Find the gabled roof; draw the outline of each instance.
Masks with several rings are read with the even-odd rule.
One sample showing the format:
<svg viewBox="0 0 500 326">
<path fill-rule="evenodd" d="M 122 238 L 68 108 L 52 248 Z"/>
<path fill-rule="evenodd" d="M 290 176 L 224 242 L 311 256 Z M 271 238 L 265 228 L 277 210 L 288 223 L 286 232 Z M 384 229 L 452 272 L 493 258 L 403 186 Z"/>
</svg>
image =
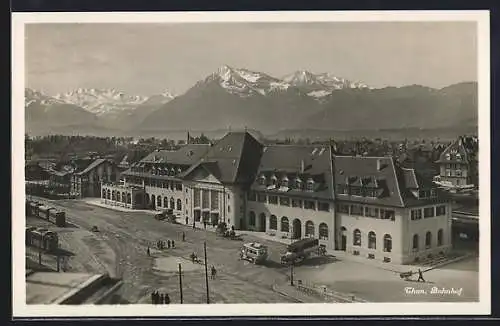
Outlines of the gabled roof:
<svg viewBox="0 0 500 326">
<path fill-rule="evenodd" d="M 289 186 L 286 192 L 287 195 L 305 197 L 310 197 L 328 199 L 333 199 L 332 167 L 331 164 L 331 150 L 329 146 L 288 145 L 271 145 L 264 148 L 257 173 L 252 185 L 252 189 L 270 193 L 283 194 L 284 190 L 279 188 L 270 189 L 260 184 L 258 178 L 263 175 L 269 178 L 275 176 L 280 180 L 286 176 L 289 181 Z M 307 191 L 299 189 L 295 189 L 292 184 L 298 177 L 304 184 L 311 178 L 314 182 L 314 186 L 313 191 Z"/>
<path fill-rule="evenodd" d="M 202 165 L 207 169 L 218 179 L 223 183 L 249 183 L 255 175 L 261 155 L 262 149 L 262 144 L 255 139 L 252 135 L 247 132 L 230 132 L 216 143 L 210 147 L 206 154 L 201 157 L 198 161 L 181 175 L 181 177 L 186 177 L 198 167 Z"/>
<path fill-rule="evenodd" d="M 470 161 L 477 153 L 478 148 L 477 139 L 472 137 L 464 137 L 460 136 L 444 150 L 441 154 L 437 163 L 464 163 L 468 164 Z M 453 153 L 459 153 L 461 158 L 459 161 Z M 447 159 L 447 155 L 449 155 L 450 159 Z"/>
<path fill-rule="evenodd" d="M 108 160 L 103 158 L 99 158 L 94 161 L 83 170 L 81 172 L 75 173 L 78 175 L 83 175 L 89 172 L 103 163 L 110 160 Z"/>
<path fill-rule="evenodd" d="M 176 150 L 162 150 L 153 152 L 149 154 L 140 161 L 142 163 L 162 163 L 184 165 L 191 165 L 196 162 L 207 152 L 210 147 L 208 144 L 188 144 L 183 146 Z"/>
</svg>

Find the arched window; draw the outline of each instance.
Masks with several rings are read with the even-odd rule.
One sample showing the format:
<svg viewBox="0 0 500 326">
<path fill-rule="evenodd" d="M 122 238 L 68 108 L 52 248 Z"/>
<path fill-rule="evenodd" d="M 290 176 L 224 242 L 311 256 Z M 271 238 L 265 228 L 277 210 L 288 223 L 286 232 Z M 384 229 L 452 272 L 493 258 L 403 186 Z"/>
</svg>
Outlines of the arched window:
<svg viewBox="0 0 500 326">
<path fill-rule="evenodd" d="M 418 250 L 419 248 L 419 238 L 418 234 L 415 234 L 413 237 L 413 242 L 412 247 L 414 250 Z"/>
<path fill-rule="evenodd" d="M 281 231 L 284 232 L 289 232 L 289 221 L 287 217 L 283 216 L 281 219 Z"/>
<path fill-rule="evenodd" d="M 111 199 L 111 192 L 108 188 L 107 193 L 107 199 Z"/>
<path fill-rule="evenodd" d="M 122 202 L 125 203 L 126 203 L 126 193 L 124 192 L 122 192 Z"/>
<path fill-rule="evenodd" d="M 161 196 L 157 196 L 157 206 L 160 207 L 162 206 L 162 200 Z"/>
<path fill-rule="evenodd" d="M 392 238 L 389 234 L 385 234 L 384 237 L 384 252 L 391 252 L 392 250 Z"/>
<path fill-rule="evenodd" d="M 328 239 L 328 227 L 326 223 L 321 223 L 319 226 L 319 239 L 326 240 Z"/>
<path fill-rule="evenodd" d="M 270 218 L 270 222 L 269 229 L 273 230 L 277 230 L 277 217 L 275 215 L 271 215 Z"/>
<path fill-rule="evenodd" d="M 106 199 L 106 190 L 104 189 L 102 189 L 102 198 Z"/>
<path fill-rule="evenodd" d="M 175 208 L 175 201 L 173 197 L 170 199 L 170 208 L 173 209 Z"/>
<path fill-rule="evenodd" d="M 177 202 L 177 210 L 180 211 L 182 210 L 182 203 L 181 199 L 178 199 Z"/>
<path fill-rule="evenodd" d="M 311 221 L 307 221 L 305 225 L 305 235 L 308 236 L 313 237 L 315 232 L 314 231 L 314 223 Z"/>
<path fill-rule="evenodd" d="M 359 229 L 355 229 L 353 232 L 353 245 L 356 246 L 361 246 L 361 231 Z"/>
<path fill-rule="evenodd" d="M 256 216 L 254 212 L 252 211 L 250 211 L 249 216 L 249 225 L 251 226 L 255 226 L 256 222 Z"/>
<path fill-rule="evenodd" d="M 169 207 L 168 204 L 168 198 L 166 195 L 163 200 L 163 206 L 164 208 L 168 208 Z"/>
<path fill-rule="evenodd" d="M 117 191 L 116 194 L 116 201 L 120 202 L 121 200 L 121 196 L 119 191 Z"/>
<path fill-rule="evenodd" d="M 368 235 L 368 248 L 372 249 L 376 249 L 376 236 L 375 232 L 371 231 L 370 231 Z"/>
<path fill-rule="evenodd" d="M 438 230 L 437 239 L 437 246 L 442 246 L 443 244 L 443 230 L 441 229 Z"/>
<path fill-rule="evenodd" d="M 429 230 L 426 234 L 425 242 L 425 246 L 426 248 L 430 248 L 432 244 L 432 235 L 430 231 Z"/>
<path fill-rule="evenodd" d="M 112 199 L 113 201 L 116 200 L 116 193 L 113 189 L 112 194 Z"/>
<path fill-rule="evenodd" d="M 130 204 L 131 204 L 131 194 L 129 193 L 127 193 L 127 203 Z"/>
</svg>

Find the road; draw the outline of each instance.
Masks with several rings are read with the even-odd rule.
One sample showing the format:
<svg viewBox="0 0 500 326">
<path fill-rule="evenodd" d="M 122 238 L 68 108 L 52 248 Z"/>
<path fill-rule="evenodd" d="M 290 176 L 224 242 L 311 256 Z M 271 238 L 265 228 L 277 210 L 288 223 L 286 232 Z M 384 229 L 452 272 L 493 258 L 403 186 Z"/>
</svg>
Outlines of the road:
<svg viewBox="0 0 500 326">
<path fill-rule="evenodd" d="M 258 241 L 268 246 L 270 253 L 270 261 L 264 266 L 255 265 L 239 260 L 239 252 L 242 242 L 219 238 L 214 233 L 164 221 L 158 221 L 150 214 L 143 212 L 121 212 L 88 204 L 78 200 L 49 201 L 51 206 L 65 210 L 67 215 L 67 220 L 76 224 L 59 230 L 62 247 L 75 255 L 69 258 L 69 270 L 83 272 L 106 272 L 123 279 L 122 303 L 143 303 L 150 302 L 150 293 L 154 290 L 169 294 L 172 302 L 180 302 L 180 295 L 177 268 L 177 261 L 183 261 L 185 268 L 183 275 L 183 295 L 184 303 L 206 303 L 205 268 L 191 268 L 188 257 L 193 251 L 197 253 L 198 257 L 203 258 L 203 241 L 207 243 L 208 266 L 213 265 L 217 268 L 217 276 L 215 280 L 209 280 L 209 297 L 211 303 L 284 303 L 297 301 L 273 291 L 272 285 L 285 283 L 288 270 L 277 263 L 280 252 L 285 248 L 282 244 L 255 238 L 249 235 L 243 236 L 244 241 Z M 150 257 L 146 254 L 148 246 L 153 246 L 158 239 L 175 239 L 176 249 L 157 250 L 152 248 Z M 179 257 L 170 271 L 158 271 L 154 269 L 156 258 Z M 94 225 L 100 230 L 94 233 L 88 232 Z M 181 242 L 183 231 L 186 235 L 186 242 Z"/>
</svg>

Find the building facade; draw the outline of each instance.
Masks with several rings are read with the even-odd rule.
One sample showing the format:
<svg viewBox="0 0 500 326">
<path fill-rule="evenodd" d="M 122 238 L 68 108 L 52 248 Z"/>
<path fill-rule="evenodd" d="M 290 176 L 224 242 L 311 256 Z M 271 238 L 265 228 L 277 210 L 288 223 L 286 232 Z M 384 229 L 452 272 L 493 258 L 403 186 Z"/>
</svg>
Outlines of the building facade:
<svg viewBox="0 0 500 326">
<path fill-rule="evenodd" d="M 235 229 L 265 232 L 273 236 L 293 240 L 309 237 L 318 238 L 327 248 L 386 262 L 409 263 L 445 253 L 451 248 L 451 208 L 449 203 L 439 198 L 432 181 L 418 174 L 415 170 L 402 167 L 391 157 L 362 157 L 333 155 L 330 146 L 263 145 L 247 132 L 231 132 L 213 145 L 186 145 L 175 151 L 155 151 L 123 173 L 121 184 L 103 183 L 102 199 L 108 202 L 116 202 L 131 208 L 172 209 L 183 223 L 196 226 L 201 224 L 216 225 L 222 221 Z"/>
<path fill-rule="evenodd" d="M 101 188 L 103 183 L 118 182 L 120 171 L 112 160 L 100 158 L 94 161 L 84 169 L 82 171 L 76 172 L 71 175 L 71 192 L 76 198 L 89 197 L 101 197 Z"/>
<path fill-rule="evenodd" d="M 441 182 L 448 182 L 455 186 L 478 185 L 478 163 L 477 159 L 478 149 L 478 141 L 477 137 L 463 137 L 461 136 L 444 150 L 437 161 L 440 166 L 440 171 L 439 178 Z"/>
</svg>

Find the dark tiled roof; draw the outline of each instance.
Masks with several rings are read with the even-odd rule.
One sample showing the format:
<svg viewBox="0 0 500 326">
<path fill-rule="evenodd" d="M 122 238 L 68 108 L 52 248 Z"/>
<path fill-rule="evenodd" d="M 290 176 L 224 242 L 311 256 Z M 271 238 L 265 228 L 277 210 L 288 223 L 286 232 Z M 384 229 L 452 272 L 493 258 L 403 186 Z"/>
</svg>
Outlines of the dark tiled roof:
<svg viewBox="0 0 500 326">
<path fill-rule="evenodd" d="M 252 185 L 252 189 L 257 191 L 276 194 L 277 195 L 287 194 L 287 196 L 295 196 L 328 199 L 333 199 L 333 189 L 331 163 L 331 151 L 329 146 L 310 146 L 288 145 L 272 145 L 264 148 L 258 171 Z M 268 181 L 274 176 L 279 180 L 288 177 L 289 186 L 287 191 L 279 187 L 273 189 L 269 189 L 265 186 L 259 184 L 259 178 L 264 175 Z M 292 186 L 298 177 L 305 186 L 309 178 L 314 181 L 314 186 L 312 191 L 307 191 L 303 189 L 297 189 Z"/>
<path fill-rule="evenodd" d="M 101 164 L 109 160 L 103 158 L 99 158 L 94 161 L 83 170 L 83 171 L 76 173 L 78 175 L 82 175 L 87 173 Z"/>
<path fill-rule="evenodd" d="M 139 162 L 143 163 L 163 163 L 183 165 L 191 165 L 196 162 L 207 152 L 210 147 L 208 144 L 189 144 L 181 147 L 177 150 L 164 150 L 156 151 L 151 153 L 145 157 Z"/>
<path fill-rule="evenodd" d="M 405 203 L 400 188 L 400 181 L 404 182 L 405 177 L 402 173 L 401 178 L 404 180 L 399 180 L 396 170 L 396 167 L 391 157 L 364 157 L 342 156 L 336 156 L 333 161 L 335 172 L 335 183 L 338 185 L 345 184 L 347 177 L 365 178 L 370 177 L 374 178 L 377 182 L 380 195 L 378 198 L 355 196 L 337 193 L 337 199 L 342 200 L 358 202 L 368 204 L 373 204 L 389 206 L 404 207 Z M 378 164 L 381 169 L 376 169 Z"/>
<path fill-rule="evenodd" d="M 212 173 L 223 183 L 247 183 L 251 181 L 255 174 L 262 151 L 262 144 L 247 132 L 230 132 L 208 149 L 208 151 L 200 160 L 181 175 L 183 177 L 188 177 L 190 173 L 199 167 L 203 167 Z"/>
</svg>

